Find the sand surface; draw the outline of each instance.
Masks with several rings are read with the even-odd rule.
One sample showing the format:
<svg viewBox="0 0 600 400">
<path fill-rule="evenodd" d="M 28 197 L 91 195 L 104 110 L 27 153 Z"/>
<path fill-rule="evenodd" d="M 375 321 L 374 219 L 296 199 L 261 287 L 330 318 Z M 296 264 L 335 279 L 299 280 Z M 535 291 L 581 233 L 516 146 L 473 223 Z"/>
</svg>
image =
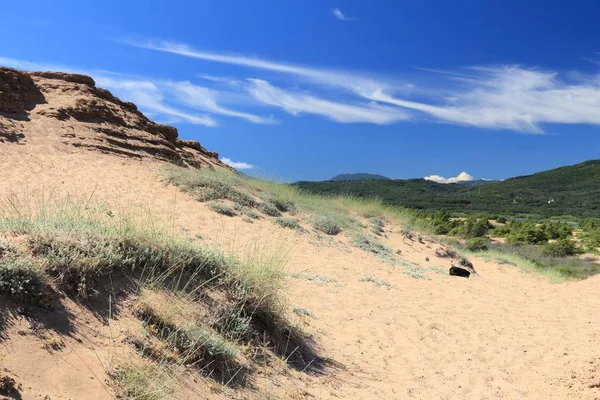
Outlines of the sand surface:
<svg viewBox="0 0 600 400">
<path fill-rule="evenodd" d="M 600 278 L 596 277 L 580 282 L 554 284 L 541 277 L 525 273 L 513 266 L 473 259 L 480 279 L 462 279 L 436 273 L 431 267 L 449 268 L 449 261 L 435 256 L 434 251 L 439 245 L 426 238 L 425 244 L 403 240 L 398 226 L 386 225 L 386 245 L 402 251 L 402 257 L 418 264 L 429 279 L 416 279 L 364 252 L 348 245 L 348 239 L 342 235 L 331 240 L 321 240 L 313 233 L 297 233 L 277 226 L 265 220 L 250 224 L 214 213 L 201 203 L 162 182 L 164 164 L 70 149 L 62 145 L 32 138 L 25 144 L 0 144 L 0 197 L 12 192 L 29 193 L 48 192 L 90 194 L 115 206 L 137 204 L 151 207 L 155 215 L 170 221 L 172 228 L 204 236 L 204 240 L 240 253 L 256 243 L 267 248 L 285 246 L 290 253 L 287 296 L 290 307 L 302 307 L 312 313 L 313 317 L 297 317 L 314 337 L 323 354 L 339 363 L 323 376 L 313 376 L 297 372 L 257 377 L 257 384 L 260 388 L 286 394 L 288 398 L 405 399 L 600 399 Z M 40 341 L 16 334 L 25 320 L 16 318 L 1 343 L 0 367 L 19 378 L 23 386 L 23 398 L 82 399 L 111 398 L 112 393 L 106 382 L 107 350 L 93 342 L 100 336 L 105 346 L 118 322 L 113 320 L 107 327 L 85 314 L 75 317 L 79 334 L 64 339 L 65 346 L 61 351 L 49 352 L 41 348 Z M 389 287 L 361 280 L 366 277 L 378 278 Z"/>
</svg>

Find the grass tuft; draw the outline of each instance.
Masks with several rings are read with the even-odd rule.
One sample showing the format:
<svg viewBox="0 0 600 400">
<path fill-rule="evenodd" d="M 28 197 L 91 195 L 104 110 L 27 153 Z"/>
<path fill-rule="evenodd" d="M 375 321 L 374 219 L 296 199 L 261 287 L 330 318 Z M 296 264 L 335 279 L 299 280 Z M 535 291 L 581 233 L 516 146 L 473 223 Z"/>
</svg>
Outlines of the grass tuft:
<svg viewBox="0 0 600 400">
<path fill-rule="evenodd" d="M 230 207 L 224 204 L 215 202 L 211 202 L 207 205 L 211 210 L 220 214 L 232 217 L 237 215 L 235 211 Z"/>
<path fill-rule="evenodd" d="M 392 250 L 380 242 L 376 237 L 365 234 L 360 232 L 356 232 L 352 237 L 353 244 L 361 250 L 375 254 L 383 258 L 389 259 L 393 259 L 393 254 Z"/>
<path fill-rule="evenodd" d="M 273 203 L 269 202 L 265 202 L 260 205 L 260 210 L 265 214 L 269 216 L 275 217 L 279 217 L 281 216 L 281 212 L 280 211 Z"/>
<path fill-rule="evenodd" d="M 373 283 L 378 286 L 381 287 L 391 288 L 391 285 L 387 282 L 383 280 L 371 276 L 367 276 L 360 279 L 360 282 L 369 282 Z"/>
<path fill-rule="evenodd" d="M 303 307 L 294 307 L 293 309 L 294 313 L 295 313 L 301 316 L 312 317 L 314 317 L 314 314 L 310 311 L 307 309 Z"/>
<path fill-rule="evenodd" d="M 384 222 L 380 217 L 374 216 L 370 218 L 369 219 L 369 220 L 371 228 L 371 232 L 378 236 L 382 236 L 384 232 L 383 227 L 384 229 Z"/>
<path fill-rule="evenodd" d="M 253 197 L 245 191 L 237 187 L 235 181 L 227 178 L 226 174 L 216 172 L 212 173 L 200 173 L 194 174 L 182 168 L 174 168 L 169 170 L 166 182 L 177 186 L 183 191 L 191 194 L 195 196 L 197 200 L 203 202 L 223 199 L 230 200 L 235 203 L 248 207 L 254 207 L 258 204 Z"/>
<path fill-rule="evenodd" d="M 279 217 L 274 219 L 275 222 L 282 227 L 301 231 L 302 229 L 297 219 L 293 218 L 281 217 Z"/>
<path fill-rule="evenodd" d="M 329 235 L 335 235 L 339 234 L 342 230 L 338 223 L 332 218 L 328 216 L 322 215 L 317 215 L 313 217 L 311 221 L 313 228 Z"/>
<path fill-rule="evenodd" d="M 171 382 L 171 378 L 162 367 L 150 363 L 142 365 L 127 364 L 120 367 L 114 374 L 114 378 L 118 384 L 122 397 L 127 400 L 163 400 L 170 399 L 174 391 Z"/>
</svg>

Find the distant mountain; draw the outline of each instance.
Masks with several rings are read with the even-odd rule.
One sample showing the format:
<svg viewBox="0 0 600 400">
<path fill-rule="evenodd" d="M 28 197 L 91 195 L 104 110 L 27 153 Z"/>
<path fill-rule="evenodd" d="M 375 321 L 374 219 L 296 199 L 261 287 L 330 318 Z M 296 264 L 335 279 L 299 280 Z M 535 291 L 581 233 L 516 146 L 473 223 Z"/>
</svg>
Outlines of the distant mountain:
<svg viewBox="0 0 600 400">
<path fill-rule="evenodd" d="M 562 167 L 526 176 L 521 176 L 501 181 L 474 181 L 457 184 L 442 184 L 422 179 L 398 180 L 329 181 L 319 182 L 296 182 L 296 186 L 313 193 L 338 195 L 345 194 L 360 197 L 378 197 L 388 204 L 426 210 L 447 209 L 453 211 L 481 211 L 511 214 L 529 213 L 543 215 L 600 216 L 600 160 L 591 160 L 575 165 Z"/>
<path fill-rule="evenodd" d="M 351 174 L 340 174 L 332 178 L 331 177 L 331 181 L 352 181 L 373 180 L 392 180 L 389 178 L 381 175 L 365 173 L 353 173 Z"/>
</svg>

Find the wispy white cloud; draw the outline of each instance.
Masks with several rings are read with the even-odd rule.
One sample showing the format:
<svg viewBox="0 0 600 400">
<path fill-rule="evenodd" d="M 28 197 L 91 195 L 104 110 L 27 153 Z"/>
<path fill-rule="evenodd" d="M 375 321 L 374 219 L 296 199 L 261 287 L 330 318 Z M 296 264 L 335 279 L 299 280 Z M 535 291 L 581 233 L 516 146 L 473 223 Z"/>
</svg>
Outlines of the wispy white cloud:
<svg viewBox="0 0 600 400">
<path fill-rule="evenodd" d="M 592 75 L 575 82 L 552 71 L 546 71 L 518 66 L 500 66 L 469 68 L 468 73 L 434 70 L 429 72 L 445 72 L 432 89 L 423 89 L 415 83 L 398 86 L 397 79 L 376 79 L 360 74 L 328 69 L 307 67 L 250 57 L 198 51 L 186 45 L 168 42 L 130 43 L 141 47 L 199 59 L 277 72 L 298 77 L 320 85 L 340 87 L 357 96 L 374 102 L 386 104 L 429 117 L 439 122 L 491 129 L 500 129 L 531 133 L 543 133 L 543 124 L 587 124 L 600 125 L 600 74 Z M 419 101 L 400 96 L 396 93 L 406 92 L 407 86 L 421 94 Z M 440 98 L 439 93 L 445 94 Z"/>
<path fill-rule="evenodd" d="M 257 166 L 244 162 L 237 162 L 232 160 L 224 157 L 220 160 L 224 163 L 236 169 L 253 169 Z"/>
<path fill-rule="evenodd" d="M 522 68 L 518 66 L 482 67 L 472 69 L 476 76 L 457 79 L 462 85 L 447 90 L 448 94 L 444 104 L 439 105 L 410 101 L 388 95 L 381 91 L 371 94 L 369 98 L 431 115 L 444 122 L 494 129 L 504 129 L 532 133 L 543 133 L 542 124 L 587 124 L 600 125 L 600 80 L 600 75 L 588 79 L 582 82 L 570 82 L 560 79 L 556 72 Z"/>
<path fill-rule="evenodd" d="M 600 125 L 600 74 L 586 74 L 574 72 L 564 75 L 555 71 L 524 67 L 516 65 L 479 67 L 469 67 L 458 72 L 421 68 L 422 73 L 435 73 L 436 79 L 425 86 L 419 84 L 419 79 L 408 84 L 397 77 L 378 77 L 374 75 L 333 69 L 309 67 L 251 57 L 195 50 L 185 44 L 161 41 L 151 42 L 129 42 L 130 45 L 208 61 L 273 72 L 294 77 L 296 86 L 306 85 L 314 92 L 282 89 L 262 79 L 245 80 L 204 75 L 202 79 L 210 83 L 228 87 L 224 92 L 186 82 L 167 84 L 162 81 L 148 80 L 157 88 L 131 88 L 115 86 L 114 90 L 122 92 L 124 97 L 131 100 L 135 97 L 143 110 L 209 126 L 217 125 L 212 115 L 240 118 L 253 123 L 269 123 L 272 119 L 258 116 L 245 110 L 249 100 L 277 107 L 296 115 L 304 113 L 322 115 L 339 122 L 360 122 L 387 124 L 412 118 L 421 120 L 499 130 L 509 130 L 528 133 L 544 133 L 544 124 L 583 124 Z M 26 69 L 58 69 L 17 60 L 0 58 L 0 63 Z M 223 105 L 218 99 L 235 99 L 234 103 L 243 110 L 234 110 Z M 201 111 L 207 114 L 190 113 L 189 109 Z M 160 96 L 154 97 L 157 89 Z M 71 70 L 62 66 L 61 70 Z"/>
<path fill-rule="evenodd" d="M 472 181 L 473 177 L 467 173 L 466 172 L 462 172 L 462 173 L 455 177 L 445 178 L 439 175 L 431 175 L 423 178 L 426 180 L 444 184 L 453 183 L 465 182 Z"/>
<path fill-rule="evenodd" d="M 176 82 L 161 80 L 151 80 L 108 71 L 93 70 L 89 71 L 64 65 L 39 63 L 9 58 L 0 57 L 0 64 L 23 70 L 32 70 L 57 71 L 90 75 L 94 78 L 98 86 L 109 89 L 115 94 L 125 100 L 133 102 L 145 113 L 166 123 L 175 123 L 184 121 L 188 123 L 210 127 L 217 127 L 219 123 L 210 114 L 244 119 L 253 123 L 271 123 L 273 118 L 265 118 L 248 113 L 229 109 L 218 104 L 219 91 L 195 85 L 188 81 Z M 208 114 L 200 114 L 187 111 L 181 106 L 202 111 Z"/>
<path fill-rule="evenodd" d="M 249 92 L 256 100 L 269 105 L 281 108 L 291 114 L 296 116 L 304 113 L 324 116 L 332 120 L 343 123 L 360 123 L 387 124 L 410 118 L 409 114 L 397 108 L 379 105 L 375 103 L 359 104 L 349 104 L 327 100 L 307 94 L 285 90 L 272 85 L 266 81 L 258 79 L 249 79 L 250 84 Z"/>
<path fill-rule="evenodd" d="M 359 19 L 356 17 L 351 17 L 347 16 L 338 8 L 334 8 L 333 10 L 332 8 L 332 13 L 338 20 L 345 21 L 353 21 Z"/>
<path fill-rule="evenodd" d="M 250 122 L 261 124 L 273 122 L 270 118 L 265 118 L 248 113 L 229 109 L 221 106 L 217 102 L 218 92 L 212 89 L 198 86 L 187 81 L 181 82 L 165 83 L 164 86 L 170 90 L 176 100 L 192 108 L 194 108 L 215 114 L 244 119 Z"/>
<path fill-rule="evenodd" d="M 141 109 L 149 112 L 155 115 L 170 117 L 170 122 L 175 122 L 184 121 L 189 123 L 211 127 L 219 125 L 213 118 L 207 115 L 200 115 L 192 114 L 170 106 L 165 103 L 164 98 L 164 94 L 155 82 L 139 80 L 126 80 L 100 76 L 95 78 L 98 85 L 109 89 L 119 96 L 133 102 Z"/>
<path fill-rule="evenodd" d="M 318 83 L 323 85 L 340 87 L 358 93 L 367 93 L 377 90 L 392 88 L 381 80 L 358 74 L 354 74 L 339 70 L 320 68 L 314 68 L 240 55 L 228 54 L 197 50 L 186 44 L 166 41 L 146 41 L 124 40 L 123 42 L 131 46 L 169 53 L 202 60 L 262 70 L 266 70 L 299 77 L 314 83 Z"/>
</svg>

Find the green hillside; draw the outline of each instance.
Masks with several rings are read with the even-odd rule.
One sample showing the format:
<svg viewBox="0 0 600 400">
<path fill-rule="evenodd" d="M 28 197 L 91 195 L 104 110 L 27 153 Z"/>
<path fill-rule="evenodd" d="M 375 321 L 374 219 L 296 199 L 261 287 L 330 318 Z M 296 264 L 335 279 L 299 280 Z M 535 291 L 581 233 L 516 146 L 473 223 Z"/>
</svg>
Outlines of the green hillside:
<svg viewBox="0 0 600 400">
<path fill-rule="evenodd" d="M 341 174 L 337 175 L 330 180 L 333 181 L 352 181 L 373 180 L 391 180 L 390 178 L 380 175 L 376 174 L 362 173 L 353 173 L 349 174 Z"/>
<path fill-rule="evenodd" d="M 464 212 L 473 211 L 482 211 L 511 214 L 528 213 L 551 216 L 553 215 L 600 216 L 600 160 L 591 160 L 576 165 L 563 167 L 526 176 L 522 176 L 473 187 L 456 184 L 441 184 L 420 179 L 400 180 L 369 180 L 354 182 L 344 181 L 298 182 L 294 185 L 310 192 L 324 194 L 346 194 L 362 197 L 379 197 L 386 203 L 424 210 L 445 209 Z"/>
</svg>

